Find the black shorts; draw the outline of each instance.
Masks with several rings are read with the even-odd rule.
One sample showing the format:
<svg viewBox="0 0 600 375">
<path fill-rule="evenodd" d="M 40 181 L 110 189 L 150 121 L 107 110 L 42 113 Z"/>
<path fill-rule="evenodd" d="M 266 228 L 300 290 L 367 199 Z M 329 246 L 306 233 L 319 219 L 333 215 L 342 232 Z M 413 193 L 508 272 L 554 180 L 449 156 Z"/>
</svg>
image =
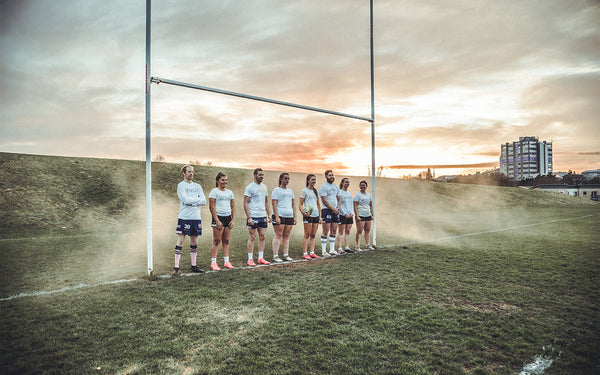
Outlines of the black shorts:
<svg viewBox="0 0 600 375">
<path fill-rule="evenodd" d="M 327 208 L 325 208 L 321 210 L 321 216 L 323 223 L 334 223 L 338 224 L 339 220 L 338 214 L 334 214 L 332 210 Z"/>
<path fill-rule="evenodd" d="M 263 217 L 259 218 L 252 217 L 253 223 L 253 225 L 249 225 L 248 223 L 249 219 L 247 221 L 247 227 L 248 229 L 267 228 L 268 226 L 268 224 L 267 217 Z"/>
<path fill-rule="evenodd" d="M 347 217 L 344 215 L 339 215 L 340 222 L 339 223 L 343 225 L 352 224 L 353 224 L 353 217 Z"/>
<path fill-rule="evenodd" d="M 189 235 L 190 236 L 200 236 L 202 233 L 201 220 L 190 220 L 178 219 L 176 231 L 177 234 Z"/>
<path fill-rule="evenodd" d="M 371 221 L 372 219 L 372 217 L 370 216 L 363 217 L 365 216 L 358 216 L 360 217 L 360 221 Z"/>
<path fill-rule="evenodd" d="M 219 221 L 223 224 L 223 227 L 230 227 L 232 219 L 232 216 L 230 215 L 226 216 L 218 216 Z M 216 223 L 214 219 L 212 221 L 212 227 L 216 227 Z"/>
<path fill-rule="evenodd" d="M 288 218 L 279 216 L 281 224 L 282 225 L 294 225 L 294 218 Z M 272 223 L 273 225 L 277 225 L 275 215 L 272 215 Z"/>
<path fill-rule="evenodd" d="M 318 215 L 317 217 L 313 217 L 309 216 L 310 217 L 304 217 L 303 219 L 303 223 L 305 224 L 309 223 L 314 224 L 314 223 L 318 224 L 320 221 Z"/>
</svg>

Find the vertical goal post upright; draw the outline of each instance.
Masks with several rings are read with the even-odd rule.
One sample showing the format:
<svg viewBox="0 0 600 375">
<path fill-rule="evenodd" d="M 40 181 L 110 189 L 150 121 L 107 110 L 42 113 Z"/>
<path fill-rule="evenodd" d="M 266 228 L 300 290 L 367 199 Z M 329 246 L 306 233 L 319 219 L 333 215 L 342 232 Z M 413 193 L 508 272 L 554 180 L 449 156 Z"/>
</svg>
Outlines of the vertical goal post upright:
<svg viewBox="0 0 600 375">
<path fill-rule="evenodd" d="M 371 114 L 370 118 L 351 114 L 297 104 L 229 91 L 156 77 L 152 77 L 151 72 L 151 0 L 146 0 L 146 82 L 145 86 L 146 154 L 146 220 L 148 275 L 152 276 L 153 270 L 152 227 L 151 161 L 151 83 L 162 83 L 216 93 L 291 107 L 370 122 L 371 126 L 371 162 L 373 217 L 373 245 L 376 245 L 376 210 L 375 195 L 376 185 L 375 152 L 375 119 L 374 96 L 373 19 L 373 0 L 370 0 L 370 48 Z"/>
</svg>

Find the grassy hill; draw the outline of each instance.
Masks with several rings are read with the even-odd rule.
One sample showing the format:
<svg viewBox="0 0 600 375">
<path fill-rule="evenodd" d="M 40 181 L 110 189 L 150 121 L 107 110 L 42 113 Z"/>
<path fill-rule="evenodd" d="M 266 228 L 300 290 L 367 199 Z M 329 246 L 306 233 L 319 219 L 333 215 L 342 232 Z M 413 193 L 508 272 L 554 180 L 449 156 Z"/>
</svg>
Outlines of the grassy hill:
<svg viewBox="0 0 600 375">
<path fill-rule="evenodd" d="M 0 153 L 0 227 L 21 228 L 25 227 L 46 228 L 76 227 L 123 218 L 144 222 L 145 211 L 139 208 L 145 204 L 145 162 L 140 161 Z M 523 189 L 399 180 L 378 178 L 376 196 L 378 217 L 394 221 L 406 217 L 427 214 L 433 215 L 457 213 L 463 211 L 524 207 L 561 206 L 567 207 L 593 205 L 593 202 L 562 195 Z M 156 211 L 172 220 L 163 224 L 172 225 L 177 209 L 176 185 L 182 179 L 179 170 L 182 164 L 162 163 L 152 163 L 153 203 Z M 230 189 L 234 191 L 238 205 L 238 218 L 243 219 L 241 200 L 245 186 L 252 181 L 252 170 L 202 166 L 195 166 L 195 180 L 203 186 L 206 196 L 214 186 L 214 178 L 220 170 L 228 175 Z M 290 185 L 297 195 L 304 186 L 306 174 L 292 173 Z M 271 189 L 276 186 L 279 172 L 267 170 L 264 181 Z M 360 177 L 351 177 L 351 192 L 356 192 Z M 315 171 L 319 185 L 323 182 L 322 171 Z M 209 210 L 203 210 L 208 217 Z M 370 183 L 370 178 L 364 178 Z"/>
<path fill-rule="evenodd" d="M 178 278 L 169 277 L 173 264 L 174 228 L 178 205 L 176 194 L 180 164 L 153 163 L 154 270 L 156 278 L 146 278 L 145 217 L 145 162 L 135 161 L 40 156 L 0 153 L 0 373 L 5 374 L 349 374 L 524 374 L 525 368 L 545 374 L 598 374 L 600 370 L 600 306 L 599 203 L 552 193 L 511 188 L 383 179 L 377 181 L 377 250 L 326 259 L 252 268 L 245 267 L 247 234 L 240 205 L 244 187 L 252 180 L 252 170 L 197 166 L 196 178 L 208 194 L 218 170 L 227 173 L 240 212 L 231 239 L 231 259 L 236 269 Z M 210 228 L 205 224 L 198 252 L 199 266 L 209 267 Z M 301 228 L 293 228 L 290 255 L 299 260 Z M 291 174 L 292 187 L 296 195 L 304 185 L 305 174 Z M 275 186 L 279 172 L 268 171 L 264 180 L 271 190 Z M 356 192 L 360 177 L 351 177 L 351 192 Z M 189 254 L 182 255 L 182 269 L 189 270 Z M 267 230 L 267 260 L 273 231 Z M 318 170 L 318 185 L 324 180 Z M 551 367 L 540 371 L 540 363 Z"/>
</svg>

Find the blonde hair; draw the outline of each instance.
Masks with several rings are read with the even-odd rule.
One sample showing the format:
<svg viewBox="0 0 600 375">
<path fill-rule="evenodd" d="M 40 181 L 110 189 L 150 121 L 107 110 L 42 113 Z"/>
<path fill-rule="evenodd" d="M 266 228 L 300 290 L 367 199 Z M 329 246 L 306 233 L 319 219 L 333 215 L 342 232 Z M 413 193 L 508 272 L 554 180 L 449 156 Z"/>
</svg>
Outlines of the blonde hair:
<svg viewBox="0 0 600 375">
<path fill-rule="evenodd" d="M 185 175 L 186 172 L 188 167 L 192 168 L 193 170 L 193 166 L 188 164 L 189 165 L 183 165 L 185 166 L 181 167 L 180 171 L 182 175 Z"/>
</svg>

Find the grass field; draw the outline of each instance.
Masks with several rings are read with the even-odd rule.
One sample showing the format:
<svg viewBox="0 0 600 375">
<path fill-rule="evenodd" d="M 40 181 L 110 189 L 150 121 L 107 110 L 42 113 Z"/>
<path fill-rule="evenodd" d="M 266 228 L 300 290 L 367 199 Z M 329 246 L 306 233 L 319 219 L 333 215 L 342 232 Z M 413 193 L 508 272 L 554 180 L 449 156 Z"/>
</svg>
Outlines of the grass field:
<svg viewBox="0 0 600 375">
<path fill-rule="evenodd" d="M 383 249 L 322 260 L 243 270 L 245 233 L 239 224 L 232 245 L 232 257 L 238 269 L 177 278 L 159 277 L 172 271 L 172 230 L 173 199 L 168 193 L 179 181 L 174 165 L 157 165 L 155 256 L 156 279 L 145 278 L 145 233 L 126 223 L 139 221 L 140 162 L 19 156 L 0 153 L 3 222 L 0 228 L 0 311 L 1 315 L 0 372 L 8 374 L 36 373 L 181 374 L 518 374 L 537 360 L 553 361 L 544 374 L 600 374 L 600 263 L 600 205 L 572 198 L 516 189 L 381 180 L 377 194 L 383 203 L 378 211 L 378 243 Z M 40 213 L 46 225 L 31 227 L 28 222 L 36 215 L 18 195 L 30 196 L 34 187 L 22 187 L 16 166 L 34 168 L 33 160 L 40 164 L 38 174 L 49 192 L 33 192 L 35 202 L 52 211 Z M 85 189 L 77 185 L 80 167 L 95 178 L 84 178 L 86 189 L 96 195 L 91 205 L 83 196 L 75 208 L 72 198 Z M 230 171 L 237 198 L 249 171 Z M 111 180 L 111 189 L 95 186 L 94 179 L 114 178 L 116 173 L 125 181 Z M 298 259 L 300 227 L 295 229 L 291 255 Z M 208 266 L 206 246 L 198 258 Z M 184 254 L 182 267 L 189 266 L 189 255 Z M 208 168 L 204 172 L 208 179 L 216 170 Z M 61 188 L 53 191 L 52 177 Z M 132 279 L 110 285 L 103 282 Z M 16 213 L 15 203 L 25 212 Z M 55 291 L 49 294 L 34 294 L 40 291 Z"/>
</svg>

